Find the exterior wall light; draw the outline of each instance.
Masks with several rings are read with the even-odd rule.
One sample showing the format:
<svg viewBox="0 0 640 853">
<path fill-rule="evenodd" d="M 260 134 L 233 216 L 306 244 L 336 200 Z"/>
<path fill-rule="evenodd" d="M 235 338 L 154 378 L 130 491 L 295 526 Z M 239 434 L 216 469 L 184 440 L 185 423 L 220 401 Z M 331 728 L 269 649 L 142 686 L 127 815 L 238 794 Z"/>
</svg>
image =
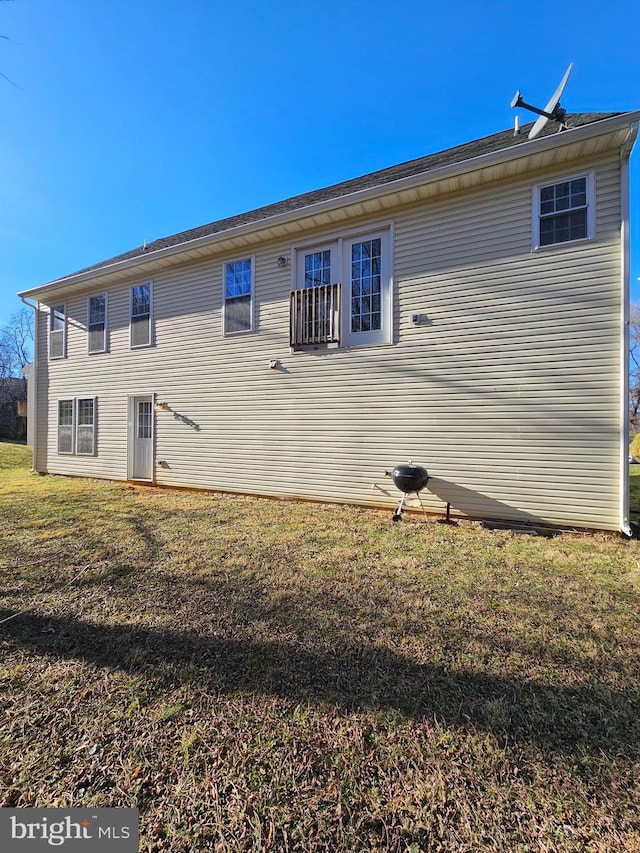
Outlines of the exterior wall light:
<svg viewBox="0 0 640 853">
<path fill-rule="evenodd" d="M 285 256 L 280 256 L 276 259 L 276 263 L 279 268 L 282 268 L 288 265 L 289 259 Z"/>
</svg>

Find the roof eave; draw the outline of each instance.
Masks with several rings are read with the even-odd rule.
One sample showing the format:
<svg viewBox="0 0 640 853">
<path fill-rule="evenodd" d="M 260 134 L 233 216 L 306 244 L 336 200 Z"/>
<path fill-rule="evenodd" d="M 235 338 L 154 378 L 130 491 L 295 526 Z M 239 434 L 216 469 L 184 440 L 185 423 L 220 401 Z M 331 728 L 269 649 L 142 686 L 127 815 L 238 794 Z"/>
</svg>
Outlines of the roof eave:
<svg viewBox="0 0 640 853">
<path fill-rule="evenodd" d="M 543 137 L 426 171 L 328 199 L 239 225 L 130 258 L 81 272 L 20 292 L 19 297 L 39 298 L 74 285 L 79 285 L 113 273 L 142 268 L 151 261 L 178 255 L 193 249 L 215 244 L 234 237 L 271 228 L 299 219 L 317 215 L 374 198 L 381 197 L 467 173 L 519 159 L 526 154 L 540 153 L 568 143 L 614 132 L 629 126 L 640 119 L 640 111 L 626 113 L 559 133 Z"/>
</svg>

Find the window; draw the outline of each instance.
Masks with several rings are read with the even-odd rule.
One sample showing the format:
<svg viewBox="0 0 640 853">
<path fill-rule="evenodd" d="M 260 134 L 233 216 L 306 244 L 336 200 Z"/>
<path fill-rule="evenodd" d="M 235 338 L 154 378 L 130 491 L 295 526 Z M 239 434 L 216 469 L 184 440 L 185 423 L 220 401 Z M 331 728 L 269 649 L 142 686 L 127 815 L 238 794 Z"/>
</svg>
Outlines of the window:
<svg viewBox="0 0 640 853">
<path fill-rule="evenodd" d="M 63 454 L 72 454 L 74 449 L 73 438 L 74 440 L 73 427 L 74 399 L 58 400 L 58 453 Z"/>
<path fill-rule="evenodd" d="M 73 398 L 58 401 L 58 454 L 95 455 L 96 398 Z"/>
<path fill-rule="evenodd" d="M 570 178 L 553 184 L 537 185 L 534 189 L 534 248 L 538 248 L 593 238 L 593 210 L 592 173 Z"/>
<path fill-rule="evenodd" d="M 330 244 L 298 251 L 296 262 L 297 288 L 293 290 L 291 300 L 291 347 L 315 344 L 338 344 L 340 337 L 339 319 L 340 315 L 340 287 L 337 277 L 337 244 Z"/>
<path fill-rule="evenodd" d="M 93 397 L 86 399 L 77 399 L 76 452 L 80 455 L 94 455 L 95 439 L 95 401 Z"/>
<path fill-rule="evenodd" d="M 224 283 L 223 334 L 251 331 L 253 327 L 253 257 L 232 262 L 225 263 L 223 270 Z"/>
<path fill-rule="evenodd" d="M 364 333 L 380 331 L 382 327 L 382 309 L 381 302 L 382 292 L 381 269 L 381 238 L 376 238 L 352 243 L 350 248 L 351 262 L 351 311 L 350 315 L 351 333 Z"/>
<path fill-rule="evenodd" d="M 97 353 L 106 351 L 106 324 L 107 298 L 106 293 L 88 297 L 88 317 L 87 321 L 88 337 L 88 353 Z"/>
<path fill-rule="evenodd" d="M 153 420 L 152 405 L 151 401 L 141 400 L 138 402 L 137 415 L 137 439 L 151 439 L 153 436 Z"/>
<path fill-rule="evenodd" d="M 49 353 L 51 359 L 64 358 L 66 354 L 66 308 L 65 303 L 50 307 L 49 328 Z"/>
<path fill-rule="evenodd" d="M 296 248 L 295 281 L 291 301 L 291 344 L 293 348 L 324 343 L 353 346 L 392 343 L 391 306 L 392 271 L 390 226 L 363 234 L 346 234 L 327 244 Z"/>
<path fill-rule="evenodd" d="M 152 282 L 142 284 L 131 287 L 130 306 L 130 346 L 133 348 L 137 347 L 150 346 L 152 342 Z"/>
</svg>

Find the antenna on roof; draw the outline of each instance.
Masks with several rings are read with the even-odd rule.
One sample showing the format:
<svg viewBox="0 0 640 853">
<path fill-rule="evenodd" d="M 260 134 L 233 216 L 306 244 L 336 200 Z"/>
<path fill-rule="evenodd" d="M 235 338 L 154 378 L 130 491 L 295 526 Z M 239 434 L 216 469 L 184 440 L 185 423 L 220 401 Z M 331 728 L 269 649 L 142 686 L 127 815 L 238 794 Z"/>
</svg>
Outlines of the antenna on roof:
<svg viewBox="0 0 640 853">
<path fill-rule="evenodd" d="M 550 119 L 557 121 L 560 125 L 560 130 L 565 130 L 567 125 L 563 122 L 566 116 L 566 111 L 560 105 L 560 98 L 563 93 L 573 66 L 572 62 L 568 67 L 560 83 L 543 111 L 540 109 L 525 102 L 519 90 L 516 93 L 511 103 L 511 108 L 515 108 L 522 107 L 539 115 L 539 117 L 529 132 L 528 138 L 533 139 L 539 134 Z"/>
</svg>

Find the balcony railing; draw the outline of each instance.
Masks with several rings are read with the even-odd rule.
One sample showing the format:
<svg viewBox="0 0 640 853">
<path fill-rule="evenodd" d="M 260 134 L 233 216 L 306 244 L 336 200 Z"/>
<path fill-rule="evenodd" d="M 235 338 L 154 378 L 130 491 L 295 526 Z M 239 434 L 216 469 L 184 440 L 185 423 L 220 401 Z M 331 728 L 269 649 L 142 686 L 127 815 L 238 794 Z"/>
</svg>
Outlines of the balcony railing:
<svg viewBox="0 0 640 853">
<path fill-rule="evenodd" d="M 336 283 L 291 291 L 290 330 L 290 340 L 292 348 L 299 348 L 308 345 L 336 343 L 340 343 L 340 283 Z"/>
</svg>

